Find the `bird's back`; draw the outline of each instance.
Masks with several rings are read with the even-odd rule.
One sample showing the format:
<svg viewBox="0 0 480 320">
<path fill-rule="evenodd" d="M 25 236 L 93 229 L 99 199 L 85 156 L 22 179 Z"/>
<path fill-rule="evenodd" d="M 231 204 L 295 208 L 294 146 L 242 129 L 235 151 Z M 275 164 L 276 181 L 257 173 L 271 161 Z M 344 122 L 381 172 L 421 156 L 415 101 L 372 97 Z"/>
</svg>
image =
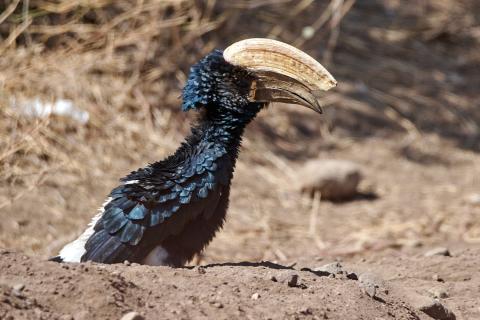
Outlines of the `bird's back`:
<svg viewBox="0 0 480 320">
<path fill-rule="evenodd" d="M 191 137 L 173 155 L 164 160 L 133 172 L 121 180 L 122 184 L 113 190 L 86 235 L 69 244 L 61 251 L 60 256 L 66 261 L 93 261 L 105 263 L 117 263 L 125 260 L 141 262 L 156 248 L 162 248 L 168 252 L 168 247 L 176 246 L 177 258 L 170 254 L 165 259 L 164 264 L 176 265 L 176 259 L 182 264 L 194 255 L 190 247 L 195 246 L 188 242 L 189 234 L 196 233 L 204 229 L 205 237 L 210 241 L 215 231 L 221 226 L 227 209 L 229 186 L 234 164 L 232 159 L 223 145 L 205 138 Z M 202 242 L 201 235 L 196 234 L 196 241 Z"/>
</svg>

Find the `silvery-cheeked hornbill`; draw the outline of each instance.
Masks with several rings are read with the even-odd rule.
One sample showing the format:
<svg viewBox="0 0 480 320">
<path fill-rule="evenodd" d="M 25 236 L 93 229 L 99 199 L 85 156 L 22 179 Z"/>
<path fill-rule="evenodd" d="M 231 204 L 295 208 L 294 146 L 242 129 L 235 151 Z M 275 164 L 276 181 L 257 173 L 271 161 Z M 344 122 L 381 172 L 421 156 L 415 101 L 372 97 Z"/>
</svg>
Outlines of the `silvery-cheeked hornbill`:
<svg viewBox="0 0 480 320">
<path fill-rule="evenodd" d="M 143 264 L 181 266 L 203 250 L 224 222 L 229 200 L 230 185 L 245 126 L 270 102 L 284 102 L 306 106 L 318 112 L 322 112 L 315 95 L 318 91 L 331 89 L 337 83 L 324 67 L 307 54 L 285 43 L 267 39 L 248 39 L 233 44 L 223 51 L 214 50 L 191 68 L 187 84 L 183 90 L 183 111 L 194 109 L 201 111 L 198 123 L 192 128 L 191 133 L 173 155 L 131 173 L 122 179 L 120 185 L 112 190 L 108 198 L 85 232 L 77 239 L 64 247 L 54 261 L 74 262 L 91 261 L 103 263 L 118 263 L 126 260 Z"/>
</svg>

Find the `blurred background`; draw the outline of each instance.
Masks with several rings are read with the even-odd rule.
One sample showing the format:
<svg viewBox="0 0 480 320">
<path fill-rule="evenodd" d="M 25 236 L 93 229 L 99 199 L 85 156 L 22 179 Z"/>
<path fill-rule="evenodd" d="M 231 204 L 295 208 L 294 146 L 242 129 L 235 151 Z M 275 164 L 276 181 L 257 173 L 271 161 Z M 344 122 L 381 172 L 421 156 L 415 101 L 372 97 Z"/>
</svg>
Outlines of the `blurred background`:
<svg viewBox="0 0 480 320">
<path fill-rule="evenodd" d="M 46 257 L 79 235 L 120 177 L 149 162 L 159 160 L 175 150 L 188 132 L 195 113 L 181 113 L 179 97 L 190 66 L 210 51 L 249 37 L 267 37 L 290 43 L 320 60 L 340 83 L 320 100 L 325 108 L 322 116 L 295 106 L 272 105 L 248 128 L 234 180 L 228 222 L 204 254 L 207 262 L 269 259 L 279 261 L 327 255 L 350 256 L 385 250 L 405 250 L 434 244 L 453 243 L 461 246 L 480 242 L 480 3 L 475 0 L 323 0 L 162 1 L 92 0 L 49 1 L 45 0 L 0 0 L 0 246 Z M 310 182 L 308 170 L 338 172 L 336 165 L 354 171 L 353 194 L 332 202 L 314 187 L 324 176 Z"/>
</svg>

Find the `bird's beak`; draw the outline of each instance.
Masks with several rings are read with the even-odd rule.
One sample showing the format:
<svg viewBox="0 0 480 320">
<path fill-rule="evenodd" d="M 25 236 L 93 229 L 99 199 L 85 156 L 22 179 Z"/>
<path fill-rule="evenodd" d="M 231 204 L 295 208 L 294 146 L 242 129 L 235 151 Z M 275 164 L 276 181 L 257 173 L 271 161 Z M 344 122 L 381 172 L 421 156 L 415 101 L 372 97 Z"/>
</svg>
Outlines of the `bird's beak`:
<svg viewBox="0 0 480 320">
<path fill-rule="evenodd" d="M 245 68 L 254 74 L 256 79 L 252 84 L 250 95 L 251 101 L 264 102 L 282 102 L 302 105 L 321 113 L 322 109 L 317 100 L 317 96 L 319 92 L 328 90 L 335 86 L 337 82 L 329 72 L 316 60 L 304 52 L 280 41 L 258 38 L 253 38 L 237 42 L 226 48 L 223 54 L 225 60 L 231 64 Z"/>
</svg>

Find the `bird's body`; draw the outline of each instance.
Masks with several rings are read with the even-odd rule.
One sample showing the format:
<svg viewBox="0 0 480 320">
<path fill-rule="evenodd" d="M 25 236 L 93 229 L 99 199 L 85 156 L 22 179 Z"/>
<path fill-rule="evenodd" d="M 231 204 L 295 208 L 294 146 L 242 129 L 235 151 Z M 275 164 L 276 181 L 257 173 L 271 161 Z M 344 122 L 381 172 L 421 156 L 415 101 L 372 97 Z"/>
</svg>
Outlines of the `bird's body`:
<svg viewBox="0 0 480 320">
<path fill-rule="evenodd" d="M 112 191 L 106 201 L 85 232 L 75 241 L 65 246 L 54 260 L 69 262 L 93 261 L 105 263 L 118 263 L 126 260 L 143 264 L 181 266 L 204 249 L 224 223 L 228 205 L 231 182 L 243 132 L 246 126 L 267 103 L 263 101 L 251 101 L 250 92 L 253 84 L 258 78 L 246 69 L 226 62 L 221 51 L 216 50 L 192 67 L 188 82 L 183 91 L 183 110 L 199 109 L 200 116 L 191 133 L 173 155 L 162 161 L 156 162 L 129 174 L 121 180 L 121 184 Z"/>
</svg>

